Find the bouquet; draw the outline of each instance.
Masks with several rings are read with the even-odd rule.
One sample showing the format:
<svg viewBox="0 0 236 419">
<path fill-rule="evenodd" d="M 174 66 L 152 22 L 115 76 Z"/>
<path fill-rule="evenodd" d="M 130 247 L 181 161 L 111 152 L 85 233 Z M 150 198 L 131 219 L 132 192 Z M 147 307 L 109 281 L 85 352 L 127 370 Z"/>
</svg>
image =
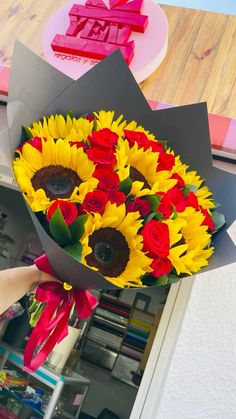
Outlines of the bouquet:
<svg viewBox="0 0 236 419">
<path fill-rule="evenodd" d="M 63 339 L 68 333 L 68 319 L 75 306 L 79 317 L 89 317 L 96 302 L 89 289 L 140 287 L 169 284 L 202 269 L 213 269 L 235 261 L 235 247 L 224 228 L 224 218 L 216 209 L 219 201 L 228 226 L 235 220 L 236 203 L 229 198 L 236 193 L 234 176 L 212 167 L 206 105 L 200 104 L 152 112 L 122 57 L 119 50 L 104 60 L 77 81 L 73 81 L 53 68 L 17 42 L 13 57 L 8 103 L 9 133 L 15 175 L 28 206 L 29 212 L 46 253 L 35 262 L 39 268 L 56 275 L 65 284 L 54 283 L 42 284 L 37 288 L 36 299 L 45 306 L 26 346 L 24 361 L 25 366 L 33 370 L 42 364 L 57 342 Z"/>
<path fill-rule="evenodd" d="M 66 115 L 51 115 L 24 128 L 29 138 L 17 148 L 13 168 L 19 187 L 31 209 L 35 212 L 51 238 L 73 258 L 91 269 L 96 270 L 115 286 L 124 288 L 131 287 L 142 287 L 150 285 L 163 285 L 178 281 L 182 275 L 195 273 L 208 264 L 208 260 L 214 251 L 211 243 L 212 235 L 224 225 L 224 216 L 215 210 L 216 205 L 212 198 L 212 194 L 196 172 L 189 169 L 168 146 L 167 142 L 159 140 L 135 121 L 126 122 L 122 114 L 116 118 L 113 111 L 100 111 L 76 117 L 71 112 Z"/>
</svg>

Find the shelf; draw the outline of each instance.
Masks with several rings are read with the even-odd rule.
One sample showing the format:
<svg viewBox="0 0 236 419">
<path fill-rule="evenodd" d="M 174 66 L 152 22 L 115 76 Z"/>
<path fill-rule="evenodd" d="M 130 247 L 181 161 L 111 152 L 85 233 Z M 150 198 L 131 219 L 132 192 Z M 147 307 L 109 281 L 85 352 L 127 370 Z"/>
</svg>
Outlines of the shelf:
<svg viewBox="0 0 236 419">
<path fill-rule="evenodd" d="M 110 326 L 119 330 L 122 332 L 126 330 L 126 326 L 124 325 L 119 324 L 114 322 L 113 320 L 109 320 L 100 316 L 101 315 L 94 314 L 93 317 L 93 319 L 97 320 L 97 321 L 106 326 Z"/>
<path fill-rule="evenodd" d="M 3 369 L 7 362 L 20 369 L 53 390 L 49 400 L 46 413 L 44 413 L 22 401 L 20 396 L 16 393 L 8 388 L 5 388 L 5 391 L 20 402 L 20 403 L 46 419 L 51 419 L 55 408 L 58 402 L 59 398 L 63 393 L 66 386 L 78 385 L 83 387 L 83 398 L 85 397 L 89 388 L 90 380 L 75 372 L 69 375 L 62 375 L 49 368 L 42 366 L 34 372 L 26 371 L 23 364 L 23 353 L 12 349 L 10 346 L 0 341 L 0 369 Z M 66 413 L 66 418 L 79 417 L 79 414 L 82 407 L 82 404 L 74 406 L 73 403 L 74 393 L 70 391 L 70 393 L 65 393 L 70 397 L 72 401 L 68 410 L 73 410 L 73 415 L 67 412 Z"/>
<path fill-rule="evenodd" d="M 41 367 L 34 372 L 30 372 L 30 375 L 45 384 L 54 390 L 58 382 L 62 382 L 65 384 L 74 384 L 89 385 L 89 380 L 79 374 L 74 373 L 69 376 L 66 375 L 64 376 L 57 373 L 53 370 L 46 367 L 42 365 Z M 22 370 L 24 369 L 23 360 L 23 353 L 14 350 L 8 345 L 0 341 L 0 356 L 2 353 L 3 357 L 6 351 L 8 355 L 7 359 L 13 364 Z"/>
<path fill-rule="evenodd" d="M 19 401 L 20 401 L 21 404 L 26 406 L 30 409 L 37 413 L 38 414 L 43 417 L 44 415 L 45 414 L 41 411 L 33 407 L 28 405 L 27 403 L 23 402 L 19 396 L 13 391 L 9 389 L 6 387 L 2 387 L 2 389 L 6 391 L 8 393 L 13 397 Z"/>
</svg>

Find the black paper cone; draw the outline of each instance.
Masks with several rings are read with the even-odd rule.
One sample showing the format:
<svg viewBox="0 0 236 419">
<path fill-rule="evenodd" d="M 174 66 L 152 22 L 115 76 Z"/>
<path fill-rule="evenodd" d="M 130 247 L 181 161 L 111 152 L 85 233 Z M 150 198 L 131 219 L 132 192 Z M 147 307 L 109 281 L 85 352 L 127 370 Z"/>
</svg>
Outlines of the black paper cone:
<svg viewBox="0 0 236 419">
<path fill-rule="evenodd" d="M 145 128 L 154 133 L 160 139 L 166 139 L 177 154 L 179 153 L 183 162 L 190 165 L 192 170 L 197 170 L 202 177 L 207 179 L 207 184 L 212 190 L 215 200 L 222 204 L 221 211 L 225 214 L 228 226 L 234 221 L 236 212 L 236 189 L 235 176 L 213 168 L 212 163 L 206 105 L 202 104 L 193 105 L 152 112 L 141 91 L 119 51 L 116 52 L 101 62 L 77 81 L 72 80 L 41 59 L 17 41 L 15 48 L 12 63 L 8 110 L 9 132 L 12 154 L 21 141 L 22 125 L 30 125 L 34 120 L 38 120 L 44 115 L 48 115 L 52 113 L 66 113 L 70 108 L 75 114 L 96 111 L 102 109 L 115 111 L 117 115 L 122 113 L 127 120 L 135 119 L 143 124 Z M 31 217 L 38 233 L 44 249 L 48 256 L 54 270 L 60 279 L 80 288 L 93 289 L 98 288 L 117 288 L 98 273 L 86 267 L 72 258 L 49 237 L 41 225 L 33 212 L 29 209 Z M 236 260 L 236 248 L 226 232 L 222 231 L 216 234 L 214 257 L 209 260 L 208 270 L 228 264 Z"/>
<path fill-rule="evenodd" d="M 235 220 L 236 216 L 236 177 L 235 175 L 213 167 L 209 132 L 207 108 L 205 103 L 196 104 L 183 106 L 157 111 L 153 111 L 152 114 L 146 115 L 140 120 L 144 127 L 152 132 L 159 139 L 168 141 L 168 145 L 174 150 L 176 155 L 179 154 L 183 162 L 189 165 L 191 170 L 196 170 L 201 177 L 206 180 L 206 184 L 213 193 L 214 201 L 221 204 L 219 211 L 224 214 L 226 221 L 224 228 L 213 236 L 213 244 L 215 247 L 215 251 L 213 255 L 209 260 L 209 265 L 201 270 L 201 272 L 218 268 L 236 261 L 236 247 L 226 231 Z"/>
</svg>

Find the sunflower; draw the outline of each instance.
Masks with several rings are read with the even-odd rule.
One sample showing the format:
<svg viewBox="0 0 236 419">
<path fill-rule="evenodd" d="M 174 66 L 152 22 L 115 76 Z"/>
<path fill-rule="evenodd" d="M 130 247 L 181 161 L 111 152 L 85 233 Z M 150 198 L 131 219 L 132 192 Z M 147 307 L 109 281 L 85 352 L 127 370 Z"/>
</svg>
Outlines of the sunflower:
<svg viewBox="0 0 236 419">
<path fill-rule="evenodd" d="M 65 119 L 61 114 L 57 115 L 58 114 L 47 117 L 43 117 L 43 120 L 38 122 L 33 122 L 32 127 L 28 127 L 29 130 L 34 137 L 54 138 L 55 139 L 61 138 L 69 140 L 80 141 L 85 141 L 92 131 L 93 127 L 93 121 L 90 121 L 85 118 L 71 118 L 68 114 Z"/>
<path fill-rule="evenodd" d="M 98 181 L 92 177 L 95 167 L 93 163 L 88 158 L 82 148 L 77 149 L 76 145 L 71 147 L 71 145 L 60 138 L 55 142 L 52 138 L 42 142 L 42 152 L 32 146 L 28 143 L 25 143 L 20 153 L 13 163 L 13 169 L 17 179 L 20 188 L 33 211 L 46 211 L 52 202 L 57 199 L 65 199 L 74 202 L 82 202 L 87 192 L 91 191 L 95 189 Z"/>
<path fill-rule="evenodd" d="M 143 237 L 137 233 L 142 225 L 139 212 L 131 212 L 127 214 L 125 205 L 123 204 L 118 207 L 114 204 L 108 203 L 102 216 L 99 214 L 90 215 L 85 227 L 85 232 L 81 242 L 83 246 L 83 255 L 82 262 L 87 266 L 100 272 L 107 280 L 120 287 L 143 287 L 140 277 L 147 272 L 151 272 L 150 264 L 152 260 L 146 256 L 142 249 L 143 247 Z"/>
<path fill-rule="evenodd" d="M 204 217 L 200 211 L 197 211 L 193 208 L 189 207 L 183 212 L 178 214 L 177 219 L 163 221 L 168 225 L 170 238 L 170 250 L 168 258 L 174 267 L 178 275 L 182 273 L 192 274 L 197 272 L 204 266 L 208 265 L 208 258 L 213 254 L 213 247 L 210 247 L 211 239 L 211 234 L 208 233 L 208 227 L 202 224 Z"/>
<path fill-rule="evenodd" d="M 97 130 L 100 130 L 104 128 L 107 128 L 121 136 L 123 135 L 123 130 L 126 125 L 126 121 L 122 121 L 124 115 L 120 115 L 117 119 L 114 119 L 114 111 L 107 111 L 101 110 L 98 112 L 93 112 L 96 117 L 97 126 Z"/>
<path fill-rule="evenodd" d="M 132 187 L 131 194 L 135 194 L 137 196 L 141 196 L 154 194 L 157 192 L 165 192 L 172 188 L 176 184 L 177 180 L 175 179 L 170 179 L 171 175 L 169 171 L 164 171 L 156 172 L 157 164 L 159 153 L 154 152 L 150 149 L 145 151 L 136 144 L 131 148 L 127 140 L 118 140 L 116 155 L 117 162 L 116 167 L 117 172 L 121 181 L 129 177 L 132 179 Z"/>
<path fill-rule="evenodd" d="M 203 181 L 197 173 L 196 171 L 188 171 L 189 166 L 185 164 L 183 164 L 180 158 L 180 156 L 175 156 L 175 163 L 171 171 L 172 175 L 176 173 L 184 180 L 185 184 L 194 186 L 197 188 L 199 188 L 203 182 Z"/>
<path fill-rule="evenodd" d="M 209 190 L 207 186 L 201 186 L 203 182 L 203 181 L 197 173 L 196 171 L 188 171 L 188 165 L 182 163 L 179 156 L 175 156 L 175 164 L 173 167 L 171 172 L 172 174 L 177 173 L 184 181 L 186 185 L 191 185 L 196 187 L 196 189 L 197 189 L 195 193 L 197 197 L 199 205 L 208 210 L 208 212 L 216 207 L 212 198 L 211 199 L 212 194 L 210 190 Z"/>
</svg>

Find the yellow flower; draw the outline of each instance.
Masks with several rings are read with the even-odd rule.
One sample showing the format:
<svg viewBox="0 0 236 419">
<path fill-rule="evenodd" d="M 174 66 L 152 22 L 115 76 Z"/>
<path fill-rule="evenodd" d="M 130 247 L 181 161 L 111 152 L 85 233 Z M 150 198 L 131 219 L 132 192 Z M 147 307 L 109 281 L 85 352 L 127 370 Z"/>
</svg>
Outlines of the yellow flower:
<svg viewBox="0 0 236 419">
<path fill-rule="evenodd" d="M 126 121 L 122 121 L 124 115 L 120 115 L 117 119 L 114 119 L 114 111 L 109 111 L 101 110 L 98 112 L 94 112 L 95 117 L 96 115 L 97 123 L 97 130 L 101 130 L 102 129 L 107 128 L 116 133 L 120 136 L 123 134 L 123 130 L 126 124 Z"/>
<path fill-rule="evenodd" d="M 176 184 L 177 180 L 173 179 L 170 179 L 171 174 L 167 171 L 156 172 L 157 162 L 159 154 L 160 153 L 154 152 L 150 149 L 146 150 L 145 151 L 136 144 L 132 147 L 130 147 L 128 141 L 119 139 L 117 144 L 116 157 L 117 162 L 116 167 L 117 172 L 121 181 L 128 177 L 130 177 L 133 183 L 132 185 L 131 194 L 135 194 L 137 196 L 151 195 L 157 192 L 166 192 Z"/>
<path fill-rule="evenodd" d="M 85 226 L 85 231 L 81 241 L 83 248 L 82 263 L 98 271 L 109 281 L 119 287 L 143 287 L 140 277 L 147 272 L 151 272 L 150 265 L 152 260 L 146 256 L 142 249 L 143 247 L 143 238 L 138 232 L 142 225 L 139 212 L 131 212 L 126 215 L 126 206 L 123 204 L 118 207 L 114 204 L 108 203 L 103 215 L 98 214 L 90 215 Z"/>
<path fill-rule="evenodd" d="M 87 137 L 91 134 L 93 127 L 93 122 L 88 121 L 86 118 L 72 118 L 67 114 L 66 120 L 61 114 L 57 115 L 58 114 L 49 116 L 48 118 L 43 116 L 43 120 L 38 122 L 33 122 L 32 127 L 27 128 L 32 132 L 32 136 L 58 139 L 59 138 L 67 139 L 69 141 L 86 141 Z"/>
<path fill-rule="evenodd" d="M 198 199 L 199 205 L 208 210 L 215 208 L 215 205 L 212 198 L 208 198 L 212 196 L 212 192 L 209 190 L 207 186 L 203 186 L 203 187 L 199 189 L 196 191 L 196 195 Z"/>
<path fill-rule="evenodd" d="M 13 161 L 13 169 L 20 188 L 33 211 L 46 211 L 53 201 L 57 199 L 65 199 L 74 202 L 82 202 L 86 193 L 95 189 L 98 181 L 92 177 L 95 167 L 93 163 L 88 158 L 82 148 L 71 147 L 68 143 L 61 139 L 59 139 L 55 142 L 52 138 L 42 142 L 42 152 L 32 146 L 28 143 L 24 144 L 21 152 L 17 158 Z"/>
<path fill-rule="evenodd" d="M 208 258 L 213 254 L 213 249 L 210 245 L 211 240 L 211 236 L 208 232 L 208 227 L 204 225 L 201 225 L 204 219 L 203 214 L 199 211 L 194 210 L 192 207 L 187 207 L 184 212 L 178 213 L 178 217 L 175 219 L 163 221 L 169 226 L 170 242 L 170 252 L 168 257 L 175 269 L 178 275 L 182 273 L 192 274 L 197 272 L 204 266 L 208 265 Z"/>
</svg>

